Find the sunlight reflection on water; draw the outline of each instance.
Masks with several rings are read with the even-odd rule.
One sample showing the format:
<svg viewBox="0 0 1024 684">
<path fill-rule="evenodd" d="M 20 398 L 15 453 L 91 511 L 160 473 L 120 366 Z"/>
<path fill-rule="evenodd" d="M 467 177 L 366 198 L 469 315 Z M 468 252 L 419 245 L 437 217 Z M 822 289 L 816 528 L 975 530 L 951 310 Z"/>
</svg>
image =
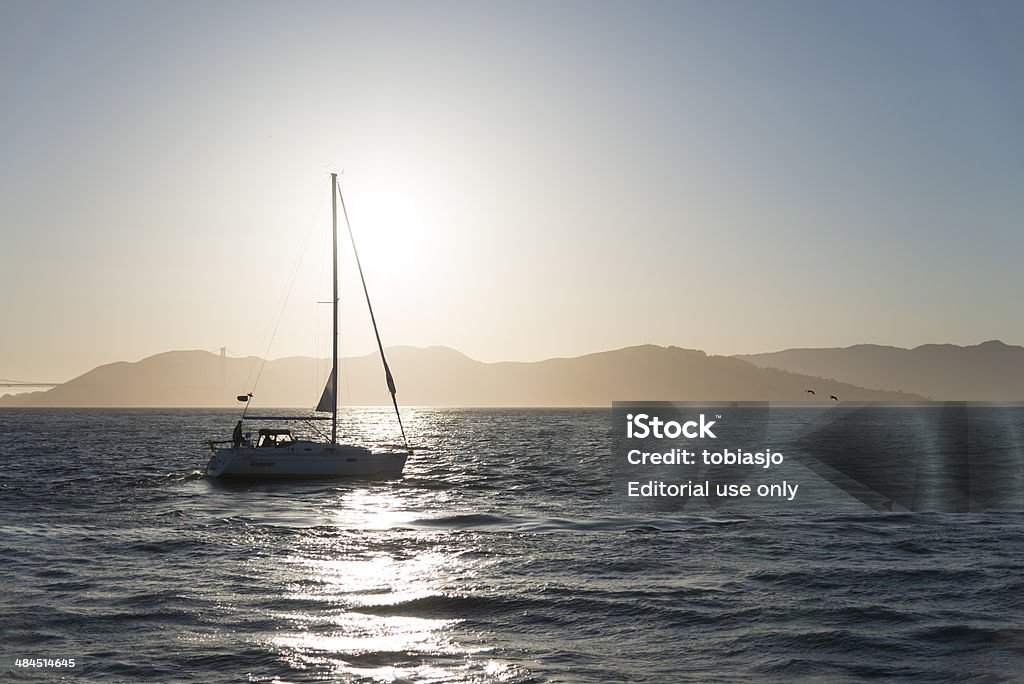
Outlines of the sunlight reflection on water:
<svg viewBox="0 0 1024 684">
<path fill-rule="evenodd" d="M 474 680 L 471 670 L 491 681 L 513 676 L 513 670 L 496 661 L 475 662 L 472 657 L 482 650 L 463 647 L 451 636 L 452 628 L 462 620 L 440 617 L 425 617 L 408 614 L 425 608 L 433 613 L 452 613 L 443 590 L 452 575 L 466 576 L 474 571 L 454 553 L 438 550 L 434 533 L 398 536 L 390 530 L 407 526 L 416 516 L 402 509 L 402 502 L 392 491 L 347 491 L 329 513 L 337 530 L 352 534 L 326 535 L 311 529 L 295 552 L 276 561 L 288 608 L 274 615 L 286 628 L 269 638 L 269 645 L 291 666 L 306 670 L 329 671 L 340 677 L 389 682 L 413 679 L 420 681 Z"/>
<path fill-rule="evenodd" d="M 369 530 L 383 530 L 406 527 L 420 515 L 405 509 L 402 503 L 392 491 L 355 490 L 346 493 L 340 507 L 327 509 L 331 519 L 330 524 L 346 529 L 357 528 Z"/>
</svg>

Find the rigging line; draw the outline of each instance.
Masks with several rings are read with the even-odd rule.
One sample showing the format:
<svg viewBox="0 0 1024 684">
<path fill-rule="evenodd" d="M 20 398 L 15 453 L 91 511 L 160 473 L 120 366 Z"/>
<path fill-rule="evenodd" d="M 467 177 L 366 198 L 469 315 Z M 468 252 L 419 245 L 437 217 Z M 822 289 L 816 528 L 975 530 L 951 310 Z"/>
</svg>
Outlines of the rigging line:
<svg viewBox="0 0 1024 684">
<path fill-rule="evenodd" d="M 326 193 L 325 189 L 321 194 L 318 204 L 310 223 L 302 249 L 295 261 L 289 278 L 286 291 L 279 303 L 277 308 L 276 319 L 273 323 L 273 330 L 263 352 L 256 378 L 249 389 L 254 390 L 259 383 L 266 364 L 269 353 L 274 341 L 285 311 L 301 265 L 310 243 L 315 227 L 316 219 L 320 212 L 320 206 Z M 252 367 L 246 380 L 246 384 L 252 374 Z"/>
<path fill-rule="evenodd" d="M 349 235 L 357 267 L 364 291 L 369 312 L 385 373 L 387 385 L 391 396 L 405 446 L 409 448 L 408 442 L 402 421 L 396 397 L 396 387 L 386 358 L 376 322 L 365 279 L 355 242 L 353 233 L 340 187 L 340 182 L 336 182 L 339 198 Z"/>
<path fill-rule="evenodd" d="M 306 420 L 302 423 L 308 430 L 314 433 L 319 436 L 321 440 L 327 441 L 328 435 L 317 425 L 315 421 Z"/>
</svg>

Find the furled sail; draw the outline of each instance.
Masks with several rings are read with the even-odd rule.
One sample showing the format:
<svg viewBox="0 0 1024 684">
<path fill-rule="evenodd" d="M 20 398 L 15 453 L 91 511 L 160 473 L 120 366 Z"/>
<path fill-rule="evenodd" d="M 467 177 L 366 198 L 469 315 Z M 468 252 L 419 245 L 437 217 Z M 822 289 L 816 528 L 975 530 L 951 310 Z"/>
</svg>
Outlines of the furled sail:
<svg viewBox="0 0 1024 684">
<path fill-rule="evenodd" d="M 315 410 L 319 412 L 334 412 L 336 404 L 336 369 L 333 368 L 325 386 L 323 393 Z"/>
</svg>

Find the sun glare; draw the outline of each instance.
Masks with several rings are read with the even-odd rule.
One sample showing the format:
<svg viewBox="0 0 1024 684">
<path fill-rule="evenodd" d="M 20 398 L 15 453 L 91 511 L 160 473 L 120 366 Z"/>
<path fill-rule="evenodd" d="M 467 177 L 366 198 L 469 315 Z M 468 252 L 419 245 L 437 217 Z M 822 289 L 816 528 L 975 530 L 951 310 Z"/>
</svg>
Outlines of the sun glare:
<svg viewBox="0 0 1024 684">
<path fill-rule="evenodd" d="M 358 248 L 364 265 L 375 264 L 375 271 L 380 270 L 392 275 L 417 270 L 429 260 L 428 228 L 432 215 L 429 204 L 421 193 L 407 184 L 395 184 L 386 188 L 367 186 L 359 190 L 358 194 L 354 191 L 346 197 L 346 204 Z"/>
</svg>

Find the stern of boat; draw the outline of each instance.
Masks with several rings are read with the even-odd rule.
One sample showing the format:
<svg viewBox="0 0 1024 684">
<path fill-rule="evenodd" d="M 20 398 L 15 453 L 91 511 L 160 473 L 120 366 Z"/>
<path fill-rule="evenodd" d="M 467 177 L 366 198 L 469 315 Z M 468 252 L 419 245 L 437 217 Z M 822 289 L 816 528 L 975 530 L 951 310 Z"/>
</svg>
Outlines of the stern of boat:
<svg viewBox="0 0 1024 684">
<path fill-rule="evenodd" d="M 226 448 L 222 449 L 216 449 L 206 468 L 206 475 L 210 477 L 219 477 L 230 465 L 237 454 L 237 450 L 233 448 Z"/>
</svg>

